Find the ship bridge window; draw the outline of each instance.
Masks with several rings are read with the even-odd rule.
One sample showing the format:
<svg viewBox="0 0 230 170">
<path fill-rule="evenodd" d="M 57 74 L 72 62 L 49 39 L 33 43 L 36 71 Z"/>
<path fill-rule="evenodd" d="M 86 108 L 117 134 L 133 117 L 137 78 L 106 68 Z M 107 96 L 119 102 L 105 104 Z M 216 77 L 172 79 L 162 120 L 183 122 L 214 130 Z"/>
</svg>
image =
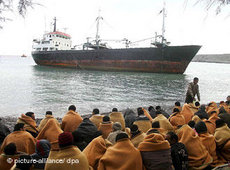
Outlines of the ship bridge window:
<svg viewBox="0 0 230 170">
<path fill-rule="evenodd" d="M 43 48 L 43 51 L 47 51 L 49 49 L 47 48 Z"/>
<path fill-rule="evenodd" d="M 40 48 L 35 49 L 38 51 L 39 51 L 42 49 Z"/>
</svg>

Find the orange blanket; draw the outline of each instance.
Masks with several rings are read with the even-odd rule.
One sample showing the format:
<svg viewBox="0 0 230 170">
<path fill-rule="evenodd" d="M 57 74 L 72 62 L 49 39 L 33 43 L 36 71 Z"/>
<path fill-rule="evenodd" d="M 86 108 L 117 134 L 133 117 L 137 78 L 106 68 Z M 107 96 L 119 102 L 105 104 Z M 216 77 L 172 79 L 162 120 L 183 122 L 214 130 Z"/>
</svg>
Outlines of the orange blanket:
<svg viewBox="0 0 230 170">
<path fill-rule="evenodd" d="M 200 106 L 196 106 L 192 103 L 189 103 L 190 109 L 194 115 L 196 112 L 197 112 Z"/>
<path fill-rule="evenodd" d="M 15 131 L 8 135 L 4 140 L 1 146 L 0 154 L 1 153 L 2 153 L 5 146 L 12 142 L 16 144 L 17 150 L 17 151 L 22 152 L 24 152 L 28 154 L 33 154 L 35 151 L 36 140 L 35 139 L 31 134 L 25 131 Z"/>
<path fill-rule="evenodd" d="M 62 132 L 63 134 L 63 132 L 59 126 L 57 124 L 55 120 L 56 119 L 49 119 L 48 121 L 39 133 L 36 139 L 40 140 L 41 139 L 45 139 L 49 141 L 51 145 L 51 149 L 54 150 L 58 150 L 59 148 L 58 141 L 58 137 Z"/>
<path fill-rule="evenodd" d="M 167 118 L 163 115 L 162 114 L 158 114 L 157 117 L 156 117 L 151 121 L 154 122 L 159 121 L 160 127 L 161 128 L 167 131 L 167 132 L 175 130 L 174 129 L 173 127 Z"/>
<path fill-rule="evenodd" d="M 89 118 L 91 122 L 93 122 L 96 127 L 99 128 L 100 122 L 101 124 L 103 120 L 103 116 L 101 115 L 91 115 L 93 116 Z"/>
<path fill-rule="evenodd" d="M 218 114 L 218 108 L 216 103 L 214 102 L 209 102 L 212 104 L 206 107 L 206 112 L 207 112 L 210 117 L 211 115 L 212 110 L 213 111 L 216 111 Z"/>
<path fill-rule="evenodd" d="M 0 157 L 0 170 L 11 170 L 11 169 L 14 165 L 14 161 L 19 158 L 19 156 L 22 154 L 9 155 L 1 154 Z M 6 160 L 9 160 L 9 159 L 13 162 L 9 162 Z"/>
<path fill-rule="evenodd" d="M 202 133 L 204 134 L 199 134 L 200 139 L 203 145 L 207 150 L 212 157 L 213 159 L 212 166 L 214 166 L 215 167 L 220 165 L 224 163 L 221 163 L 218 159 L 216 151 L 216 145 L 215 138 L 214 136 L 209 134 L 210 133 Z"/>
<path fill-rule="evenodd" d="M 112 133 L 113 128 L 112 130 L 112 125 L 114 124 L 110 123 L 102 123 L 99 125 L 99 129 L 98 130 L 102 132 L 102 135 L 104 139 L 106 139 L 110 133 L 111 131 Z"/>
<path fill-rule="evenodd" d="M 110 116 L 110 121 L 114 122 L 112 123 L 119 122 L 120 122 L 122 127 L 123 132 L 125 129 L 125 120 L 123 114 L 120 112 L 112 112 L 111 114 L 110 112 L 109 118 Z"/>
<path fill-rule="evenodd" d="M 204 122 L 206 125 L 207 129 L 210 134 L 214 135 L 216 127 L 215 123 L 212 122 L 208 120 L 204 120 Z"/>
<path fill-rule="evenodd" d="M 132 138 L 131 137 L 131 141 L 136 148 L 138 148 L 138 146 L 142 141 L 143 143 L 143 141 L 146 136 L 146 134 L 142 132 L 141 133 L 137 135 Z"/>
<path fill-rule="evenodd" d="M 184 125 L 185 123 L 185 119 L 183 115 L 182 116 L 180 112 L 176 112 L 172 114 L 169 118 L 169 120 L 172 126 L 175 128 L 179 125 Z"/>
<path fill-rule="evenodd" d="M 83 152 L 86 156 L 89 162 L 89 165 L 95 169 L 93 170 L 96 170 L 98 166 L 99 161 L 106 151 L 107 149 L 106 143 L 105 139 L 101 136 L 100 136 L 96 138 L 91 141 L 88 145 L 83 151 Z"/>
<path fill-rule="evenodd" d="M 188 104 L 184 104 L 182 108 L 181 115 L 183 115 L 185 119 L 185 123 L 187 124 L 191 119 L 192 121 L 192 118 L 194 114 L 190 108 L 190 105 Z"/>
<path fill-rule="evenodd" d="M 98 170 L 142 170 L 143 168 L 142 158 L 140 153 L 133 145 L 129 139 L 121 139 L 114 145 L 108 148 L 104 155 L 102 157 L 99 162 Z"/>
<path fill-rule="evenodd" d="M 68 131 L 71 132 L 75 131 L 83 120 L 81 116 L 80 117 L 79 113 L 75 112 L 71 110 L 70 111 L 66 113 L 66 114 L 63 118 L 62 120 L 61 129 L 66 132 Z"/>
<path fill-rule="evenodd" d="M 219 118 L 217 113 L 212 113 L 214 114 L 210 115 L 209 119 L 207 119 L 215 125 L 216 120 L 221 119 Z"/>
<path fill-rule="evenodd" d="M 32 131 L 30 132 L 38 133 L 37 125 L 36 124 L 35 119 L 34 121 L 31 117 L 24 115 L 26 114 L 22 114 L 20 118 L 19 116 L 17 123 L 21 123 L 25 124 L 24 126 L 25 130 Z"/>
<path fill-rule="evenodd" d="M 78 148 L 74 146 L 70 146 L 59 150 L 60 151 L 50 151 L 50 153 L 45 166 L 45 170 L 77 170 L 75 169 L 84 170 L 89 170 L 90 168 L 88 161 L 84 153 L 81 152 Z M 52 163 L 52 161 L 58 161 L 60 160 L 61 162 L 56 163 Z M 72 162 L 69 162 L 70 161 Z"/>
<path fill-rule="evenodd" d="M 183 125 L 180 129 L 177 130 L 177 134 L 179 139 L 179 142 L 183 143 L 185 145 L 188 152 L 189 165 L 190 167 L 201 168 L 201 169 L 206 167 L 213 162 L 212 158 L 205 147 L 202 145 L 201 141 L 197 135 L 196 135 L 194 130 L 192 129 L 187 125 Z"/>
<path fill-rule="evenodd" d="M 139 130 L 145 133 L 152 127 L 152 124 L 150 120 L 137 120 L 139 121 L 135 121 L 133 124 L 137 125 Z"/>
<path fill-rule="evenodd" d="M 170 149 L 170 145 L 164 138 L 161 134 L 153 133 L 148 135 L 144 138 L 144 141 L 139 144 L 138 149 L 141 151 L 156 151 Z"/>
<path fill-rule="evenodd" d="M 150 121 L 152 121 L 152 117 L 151 116 L 147 110 L 143 108 L 144 113 L 147 118 L 149 118 Z"/>
<path fill-rule="evenodd" d="M 51 115 L 46 115 L 44 119 L 42 119 L 38 127 L 38 130 L 41 131 L 44 126 L 45 126 L 48 121 L 48 120 L 53 119 L 54 119 L 56 123 L 60 128 L 60 124 L 56 118 L 55 118 Z"/>
</svg>

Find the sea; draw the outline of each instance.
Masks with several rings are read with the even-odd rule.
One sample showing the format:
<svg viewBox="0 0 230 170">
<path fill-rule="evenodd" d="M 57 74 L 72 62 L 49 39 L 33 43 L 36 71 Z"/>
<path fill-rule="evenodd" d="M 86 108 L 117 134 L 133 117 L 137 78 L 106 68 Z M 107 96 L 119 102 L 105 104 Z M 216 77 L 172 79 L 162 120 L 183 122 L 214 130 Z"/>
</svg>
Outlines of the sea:
<svg viewBox="0 0 230 170">
<path fill-rule="evenodd" d="M 62 117 L 67 111 L 69 106 L 74 104 L 81 115 L 90 114 L 94 108 L 98 108 L 101 113 L 110 112 L 115 106 L 119 110 L 124 110 L 128 108 L 135 109 L 138 107 L 145 107 L 161 105 L 164 108 L 172 107 L 176 101 L 184 102 L 188 83 L 192 81 L 194 77 L 198 77 L 201 99 L 201 104 L 206 104 L 212 101 L 218 102 L 225 101 L 227 96 L 230 95 L 230 80 L 229 76 L 230 70 L 230 64 L 209 63 L 199 62 L 191 62 L 187 68 L 184 74 L 169 74 L 126 72 L 93 71 L 54 67 L 40 66 L 36 65 L 32 57 L 10 56 L 0 56 L 0 117 L 10 116 L 17 117 L 24 113 L 31 111 L 35 113 L 36 117 L 43 117 L 46 111 L 52 111 L 55 116 Z"/>
</svg>

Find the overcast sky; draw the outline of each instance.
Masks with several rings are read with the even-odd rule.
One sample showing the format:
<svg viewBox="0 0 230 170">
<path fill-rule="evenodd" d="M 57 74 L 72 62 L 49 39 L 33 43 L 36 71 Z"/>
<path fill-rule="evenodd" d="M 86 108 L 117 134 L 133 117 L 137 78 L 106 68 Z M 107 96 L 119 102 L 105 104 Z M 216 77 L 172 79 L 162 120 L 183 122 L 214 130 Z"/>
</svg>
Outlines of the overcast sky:
<svg viewBox="0 0 230 170">
<path fill-rule="evenodd" d="M 127 38 L 131 41 L 136 41 L 155 36 L 155 32 L 161 33 L 162 21 L 162 17 L 159 13 L 163 6 L 163 0 L 67 0 L 63 1 L 57 0 L 36 0 L 44 6 L 34 6 L 34 9 L 29 9 L 25 20 L 16 13 L 9 14 L 13 21 L 5 23 L 3 28 L 0 32 L 0 55 L 21 55 L 23 54 L 30 55 L 32 47 L 32 40 L 35 38 L 41 38 L 45 31 L 52 31 L 51 23 L 54 17 L 57 17 L 57 26 L 59 31 L 65 31 L 72 36 L 73 45 L 81 44 L 86 41 L 86 37 L 95 37 L 96 27 L 95 22 L 99 9 L 101 10 L 101 15 L 104 19 L 100 27 L 100 35 L 102 39 L 117 40 Z M 186 0 L 165 0 L 166 4 L 167 14 L 165 25 L 166 31 L 165 35 L 168 41 L 173 45 L 203 45 L 198 54 L 213 53 L 230 53 L 229 43 L 230 35 L 230 7 L 225 7 L 220 15 L 216 16 L 214 8 L 207 12 L 205 8 L 205 4 L 195 4 L 196 0 L 191 0 L 186 4 Z M 140 46 L 149 46 L 149 41 L 145 41 L 133 45 Z M 117 46 L 111 40 L 111 46 Z"/>
</svg>

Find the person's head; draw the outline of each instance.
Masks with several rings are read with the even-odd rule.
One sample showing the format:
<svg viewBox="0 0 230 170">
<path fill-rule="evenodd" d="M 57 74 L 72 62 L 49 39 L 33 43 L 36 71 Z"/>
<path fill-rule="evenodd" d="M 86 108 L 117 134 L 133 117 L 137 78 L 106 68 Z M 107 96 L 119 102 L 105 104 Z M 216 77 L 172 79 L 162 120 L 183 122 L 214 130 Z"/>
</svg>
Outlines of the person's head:
<svg viewBox="0 0 230 170">
<path fill-rule="evenodd" d="M 52 111 L 46 111 L 46 115 L 52 115 Z"/>
<path fill-rule="evenodd" d="M 14 155 L 18 152 L 17 151 L 15 143 L 10 143 L 4 147 L 4 151 L 5 155 Z"/>
<path fill-rule="evenodd" d="M 117 134 L 115 141 L 117 142 L 119 140 L 124 139 L 128 139 L 129 138 L 127 134 L 125 133 L 121 133 Z"/>
<path fill-rule="evenodd" d="M 199 121 L 199 122 L 195 124 L 195 129 L 198 134 L 207 133 L 207 129 L 206 125 L 203 121 Z"/>
<path fill-rule="evenodd" d="M 153 110 L 154 111 L 155 110 L 153 106 L 149 106 L 148 109 L 149 112 Z"/>
<path fill-rule="evenodd" d="M 31 117 L 34 121 L 35 120 L 35 116 L 33 112 L 28 112 L 24 115 Z"/>
<path fill-rule="evenodd" d="M 160 124 L 159 121 L 156 121 L 152 123 L 152 128 L 160 128 Z"/>
<path fill-rule="evenodd" d="M 112 111 L 113 112 L 118 112 L 118 109 L 117 108 L 113 108 Z"/>
<path fill-rule="evenodd" d="M 21 170 L 30 170 L 30 169 L 32 166 L 33 161 L 32 163 L 32 157 L 29 155 L 23 154 L 25 155 L 22 155 L 19 157 L 17 162 L 16 163 L 16 168 L 20 169 Z"/>
<path fill-rule="evenodd" d="M 161 106 L 156 106 L 156 108 L 155 108 L 157 111 L 161 110 Z"/>
<path fill-rule="evenodd" d="M 157 110 L 156 113 L 156 115 L 162 114 L 163 113 L 159 110 Z"/>
<path fill-rule="evenodd" d="M 138 117 L 139 116 L 144 115 L 144 111 L 143 111 L 142 107 L 141 107 L 137 108 Z"/>
<path fill-rule="evenodd" d="M 113 123 L 112 127 L 113 131 L 117 131 L 122 129 L 122 126 L 120 122 L 117 122 Z"/>
<path fill-rule="evenodd" d="M 226 97 L 227 101 L 229 101 L 230 103 L 230 95 L 228 97 L 227 95 L 227 99 Z"/>
<path fill-rule="evenodd" d="M 76 109 L 75 105 L 70 105 L 68 109 L 69 110 L 71 110 L 75 112 L 76 110 Z"/>
<path fill-rule="evenodd" d="M 206 107 L 203 103 L 199 108 L 198 110 L 205 111 Z"/>
<path fill-rule="evenodd" d="M 14 131 L 24 131 L 24 124 L 22 123 L 17 123 L 14 127 Z"/>
<path fill-rule="evenodd" d="M 223 113 L 227 113 L 223 106 L 222 105 L 219 109 L 219 114 Z"/>
<path fill-rule="evenodd" d="M 92 114 L 95 115 L 99 114 L 99 110 L 100 109 L 96 108 L 94 110 L 93 108 Z"/>
<path fill-rule="evenodd" d="M 178 142 L 178 137 L 176 133 L 173 132 L 169 132 L 166 134 L 166 138 L 164 139 L 169 140 L 167 141 L 171 144 L 169 145 L 172 145 Z"/>
<path fill-rule="evenodd" d="M 193 79 L 193 83 L 195 84 L 198 84 L 199 79 L 196 77 Z"/>
<path fill-rule="evenodd" d="M 180 112 L 178 108 L 174 108 L 173 111 L 173 113 Z"/>
<path fill-rule="evenodd" d="M 176 106 L 180 107 L 181 105 L 182 104 L 178 101 L 176 101 L 175 103 L 175 107 Z"/>
<path fill-rule="evenodd" d="M 215 121 L 216 127 L 217 128 L 219 128 L 227 124 L 225 122 L 223 119 L 218 119 Z"/>
<path fill-rule="evenodd" d="M 212 111 L 210 114 L 212 115 L 213 114 L 218 113 L 216 111 Z"/>
<path fill-rule="evenodd" d="M 103 118 L 103 122 L 109 122 L 110 121 L 110 117 L 108 116 L 104 116 Z"/>
<path fill-rule="evenodd" d="M 188 122 L 188 125 L 192 128 L 196 127 L 195 126 L 195 122 L 196 121 L 192 120 Z"/>
<path fill-rule="evenodd" d="M 58 138 L 59 146 L 61 148 L 73 145 L 73 137 L 71 132 L 64 132 L 60 134 Z"/>
<path fill-rule="evenodd" d="M 197 107 L 201 106 L 200 105 L 200 104 L 197 100 L 195 103 L 196 108 Z"/>
</svg>

